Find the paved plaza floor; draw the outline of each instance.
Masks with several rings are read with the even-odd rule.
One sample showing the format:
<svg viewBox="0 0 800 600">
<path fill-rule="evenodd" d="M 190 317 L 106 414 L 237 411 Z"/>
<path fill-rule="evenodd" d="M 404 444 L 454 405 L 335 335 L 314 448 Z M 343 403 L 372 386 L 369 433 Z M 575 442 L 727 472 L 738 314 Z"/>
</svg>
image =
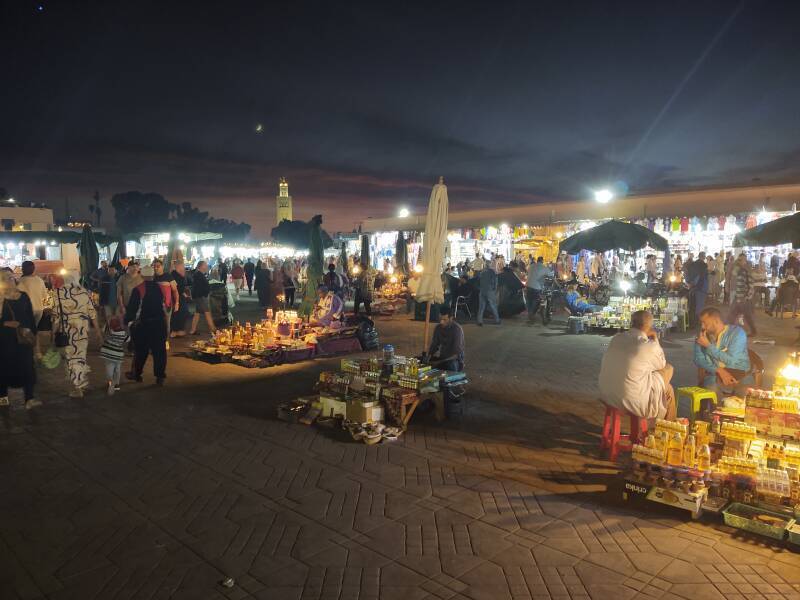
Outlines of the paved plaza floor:
<svg viewBox="0 0 800 600">
<path fill-rule="evenodd" d="M 470 391 L 465 415 L 438 427 L 427 414 L 416 415 L 407 434 L 394 442 L 368 447 L 316 428 L 276 420 L 278 403 L 308 393 L 321 370 L 335 368 L 338 358 L 261 370 L 196 362 L 182 356 L 187 343 L 172 344 L 166 387 L 156 388 L 151 374 L 109 399 L 104 394 L 100 359 L 92 356 L 94 391 L 78 402 L 67 398 L 63 370 L 41 372 L 37 395 L 46 405 L 27 413 L 16 394 L 0 428 L 0 599 L 58 599 L 243 598 L 312 600 L 523 599 L 800 599 L 800 554 L 726 528 L 715 519 L 692 521 L 687 514 L 660 507 L 623 504 L 616 469 L 597 452 L 601 411 L 597 401 L 596 378 L 608 336 L 567 336 L 563 323 L 528 328 L 520 317 L 494 326 L 465 325 Z M 420 351 L 423 326 L 402 315 L 377 321 L 382 341 L 393 343 L 400 354 Z M 777 345 L 755 346 L 773 373 L 794 341 L 796 321 L 760 319 L 764 335 Z M 673 334 L 663 343 L 679 385 L 694 384 L 690 334 Z M 247 299 L 241 306 L 242 320 L 255 317 L 254 305 Z"/>
</svg>

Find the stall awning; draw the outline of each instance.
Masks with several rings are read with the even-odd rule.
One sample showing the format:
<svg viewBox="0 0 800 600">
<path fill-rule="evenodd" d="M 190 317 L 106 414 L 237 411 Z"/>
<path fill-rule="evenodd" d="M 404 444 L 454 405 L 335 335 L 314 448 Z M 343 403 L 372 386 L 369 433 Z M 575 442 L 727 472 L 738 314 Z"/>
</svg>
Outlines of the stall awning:
<svg viewBox="0 0 800 600">
<path fill-rule="evenodd" d="M 657 250 L 665 251 L 669 248 L 667 240 L 645 227 L 638 225 L 621 221 L 614 220 L 578 233 L 562 241 L 560 245 L 560 250 L 572 255 L 584 250 L 603 252 L 610 250 L 620 250 L 635 251 L 649 246 Z"/>
</svg>

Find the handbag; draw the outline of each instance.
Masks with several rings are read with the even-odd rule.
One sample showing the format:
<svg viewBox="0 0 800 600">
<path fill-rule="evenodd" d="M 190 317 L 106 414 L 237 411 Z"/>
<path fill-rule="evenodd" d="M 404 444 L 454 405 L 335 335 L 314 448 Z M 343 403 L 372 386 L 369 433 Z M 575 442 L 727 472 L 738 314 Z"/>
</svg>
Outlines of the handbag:
<svg viewBox="0 0 800 600">
<path fill-rule="evenodd" d="M 63 348 L 69 346 L 69 336 L 66 330 L 67 327 L 61 302 L 60 292 L 57 288 L 56 293 L 59 305 L 60 323 L 60 330 L 54 334 L 54 345 L 58 348 Z"/>
<path fill-rule="evenodd" d="M 42 316 L 38 324 L 37 329 L 39 332 L 52 331 L 53 326 L 52 319 L 52 313 L 50 309 L 44 309 Z"/>
<path fill-rule="evenodd" d="M 17 342 L 19 345 L 30 346 L 34 346 L 36 341 L 36 334 L 29 328 L 24 327 L 19 324 L 15 327 Z M 19 323 L 17 320 L 10 302 L 6 302 L 11 316 L 11 320 Z"/>
</svg>

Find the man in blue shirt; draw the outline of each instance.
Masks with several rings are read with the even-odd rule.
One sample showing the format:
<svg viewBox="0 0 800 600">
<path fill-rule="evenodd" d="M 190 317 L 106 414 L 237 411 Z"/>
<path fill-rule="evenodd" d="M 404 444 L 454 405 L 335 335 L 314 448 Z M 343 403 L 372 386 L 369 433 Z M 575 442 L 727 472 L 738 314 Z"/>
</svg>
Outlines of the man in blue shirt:
<svg viewBox="0 0 800 600">
<path fill-rule="evenodd" d="M 602 306 L 592 304 L 579 294 L 575 285 L 568 285 L 565 297 L 565 301 L 571 313 L 575 315 L 581 315 L 587 312 L 598 312 L 602 311 Z"/>
<path fill-rule="evenodd" d="M 480 273 L 479 280 L 479 305 L 477 319 L 478 326 L 482 326 L 484 313 L 487 304 L 494 317 L 496 324 L 501 324 L 496 301 L 497 295 L 497 274 L 488 261 Z"/>
<path fill-rule="evenodd" d="M 694 350 L 694 362 L 700 369 L 701 386 L 714 390 L 720 388 L 729 389 L 735 386 L 750 369 L 746 332 L 739 325 L 727 325 L 723 322 L 719 309 L 708 307 L 699 314 L 700 332 L 696 339 Z"/>
</svg>

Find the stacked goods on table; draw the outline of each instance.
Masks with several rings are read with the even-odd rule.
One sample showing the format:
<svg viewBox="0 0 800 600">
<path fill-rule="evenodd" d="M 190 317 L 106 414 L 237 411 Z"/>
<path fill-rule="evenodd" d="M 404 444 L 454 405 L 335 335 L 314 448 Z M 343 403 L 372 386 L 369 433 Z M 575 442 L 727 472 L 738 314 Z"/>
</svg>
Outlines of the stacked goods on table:
<svg viewBox="0 0 800 600">
<path fill-rule="evenodd" d="M 435 402 L 444 402 L 443 387 L 450 384 L 463 385 L 467 383 L 463 373 L 450 373 L 434 369 L 415 358 L 395 356 L 392 346 L 385 346 L 383 355 L 361 359 L 341 359 L 339 372 L 328 371 L 320 373 L 317 397 L 303 398 L 280 408 L 287 415 L 293 410 L 299 410 L 298 421 L 308 424 L 315 423 L 327 427 L 339 426 L 349 432 L 354 440 L 370 444 L 396 439 L 407 427 L 410 419 L 421 400 L 429 399 Z"/>
<path fill-rule="evenodd" d="M 784 539 L 788 531 L 790 543 L 800 545 L 800 525 L 794 521 L 800 514 L 800 376 L 800 357 L 795 353 L 778 375 L 773 390 L 748 389 L 744 399 L 727 398 L 714 410 L 712 421 L 681 419 L 674 421 L 657 421 L 655 432 L 648 435 L 643 444 L 632 446 L 631 465 L 626 475 L 625 492 L 627 497 L 634 495 L 688 509 L 696 516 L 703 510 L 722 512 L 727 525 L 779 540 Z"/>
<path fill-rule="evenodd" d="M 584 316 L 585 323 L 590 327 L 602 329 L 613 329 L 626 330 L 630 328 L 630 319 L 633 312 L 640 310 L 648 310 L 653 314 L 654 318 L 653 328 L 662 333 L 675 326 L 686 313 L 687 309 L 687 302 L 685 298 L 671 297 L 649 298 L 645 297 L 615 296 L 610 298 L 607 306 L 602 307 L 601 311 L 590 313 Z"/>
<path fill-rule="evenodd" d="M 348 351 L 360 351 L 360 345 L 357 341 L 357 326 L 347 327 L 342 325 L 331 327 L 313 326 L 305 322 L 298 316 L 296 311 L 278 311 L 273 314 L 272 310 L 267 310 L 267 318 L 254 325 L 234 323 L 231 327 L 217 330 L 209 340 L 195 342 L 191 345 L 193 358 L 213 363 L 228 362 L 247 367 L 268 367 L 289 362 L 295 362 L 311 358 L 320 353 L 320 349 L 331 345 L 332 341 L 349 339 L 354 341 Z"/>
</svg>

